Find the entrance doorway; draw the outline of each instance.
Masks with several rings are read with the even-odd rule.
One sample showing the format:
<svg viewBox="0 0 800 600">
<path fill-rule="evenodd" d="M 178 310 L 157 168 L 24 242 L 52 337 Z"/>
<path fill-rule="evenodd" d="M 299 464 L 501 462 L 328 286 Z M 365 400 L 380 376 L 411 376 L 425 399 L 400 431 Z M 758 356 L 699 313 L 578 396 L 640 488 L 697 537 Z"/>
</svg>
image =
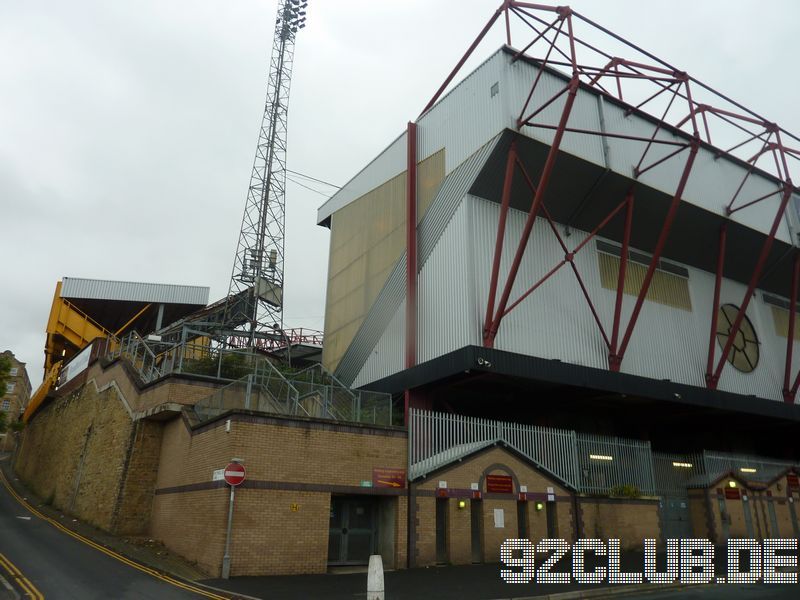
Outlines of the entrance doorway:
<svg viewBox="0 0 800 600">
<path fill-rule="evenodd" d="M 471 540 L 471 561 L 474 563 L 483 563 L 482 532 L 483 509 L 481 500 L 474 499 L 470 501 Z"/>
<path fill-rule="evenodd" d="M 368 496 L 331 496 L 328 555 L 328 563 L 332 565 L 359 565 L 368 563 L 370 555 L 375 554 L 378 537 L 378 503 L 376 498 Z"/>
<path fill-rule="evenodd" d="M 437 564 L 444 564 L 448 562 L 447 534 L 448 502 L 448 498 L 436 498 L 436 519 L 435 523 L 436 531 L 436 560 Z"/>
<path fill-rule="evenodd" d="M 662 534 L 665 539 L 675 538 L 679 539 L 692 537 L 692 530 L 688 506 L 688 496 L 663 496 L 660 503 L 660 514 L 662 525 Z"/>
</svg>

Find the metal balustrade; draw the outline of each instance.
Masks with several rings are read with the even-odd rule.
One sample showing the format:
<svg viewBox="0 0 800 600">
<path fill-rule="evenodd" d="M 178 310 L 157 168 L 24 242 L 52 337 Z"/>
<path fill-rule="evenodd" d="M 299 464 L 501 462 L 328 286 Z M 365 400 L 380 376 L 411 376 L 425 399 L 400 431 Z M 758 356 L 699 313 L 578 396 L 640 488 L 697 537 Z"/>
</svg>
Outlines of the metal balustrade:
<svg viewBox="0 0 800 600">
<path fill-rule="evenodd" d="M 201 422 L 233 409 L 243 409 L 276 414 L 308 417 L 380 425 L 393 425 L 392 397 L 387 394 L 349 389 L 318 364 L 302 370 L 280 369 L 264 356 L 244 349 L 213 347 L 189 342 L 177 344 L 142 338 L 136 331 L 130 333 L 108 350 L 107 355 L 112 358 L 124 358 L 135 370 L 145 384 L 170 374 L 191 374 L 229 383 L 195 405 L 195 411 Z"/>
<path fill-rule="evenodd" d="M 495 444 L 507 446 L 580 493 L 599 494 L 622 493 L 669 496 L 686 494 L 687 487 L 708 485 L 715 478 L 732 471 L 749 481 L 767 481 L 794 465 L 790 462 L 758 457 L 704 451 L 699 453 L 673 454 L 653 452 L 648 441 L 580 433 L 572 431 L 422 410 L 411 408 L 409 412 L 409 478 L 413 480 L 465 457 L 474 452 Z"/>
<path fill-rule="evenodd" d="M 795 466 L 792 462 L 769 458 L 728 453 L 704 451 L 703 456 L 704 468 L 708 483 L 727 473 L 732 472 L 744 479 L 759 482 L 766 482 L 777 476 L 790 467 Z"/>
</svg>

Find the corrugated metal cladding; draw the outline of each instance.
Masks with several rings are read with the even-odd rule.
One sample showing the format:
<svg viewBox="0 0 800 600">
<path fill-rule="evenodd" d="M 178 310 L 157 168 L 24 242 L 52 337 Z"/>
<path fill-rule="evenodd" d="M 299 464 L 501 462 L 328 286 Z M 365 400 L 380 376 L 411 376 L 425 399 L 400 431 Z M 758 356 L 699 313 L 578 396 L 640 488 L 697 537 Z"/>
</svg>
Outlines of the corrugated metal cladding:
<svg viewBox="0 0 800 600">
<path fill-rule="evenodd" d="M 336 369 L 336 376 L 347 385 L 355 381 L 370 354 L 382 338 L 387 335 L 385 330 L 397 307 L 405 297 L 405 264 L 406 256 L 404 251 L 341 360 Z M 501 137 L 497 136 L 483 147 L 446 178 L 430 206 L 418 228 L 418 263 L 420 270 L 424 267 L 433 250 L 455 213 L 462 199 Z M 383 365 L 384 377 L 403 368 L 403 363 L 387 363 Z"/>
<path fill-rule="evenodd" d="M 683 196 L 684 200 L 717 214 L 725 216 L 725 207 L 729 204 L 747 172 L 746 168 L 725 158 L 718 159 L 713 152 L 701 147 Z M 601 111 L 604 118 L 606 132 L 642 137 L 649 139 L 655 130 L 654 123 L 636 115 L 626 115 L 624 108 L 610 100 L 598 102 L 598 95 L 581 88 L 578 93 L 568 123 L 568 127 L 601 131 Z M 511 112 L 521 110 L 537 72 L 536 66 L 520 61 L 510 65 L 511 55 L 502 53 L 505 58 L 505 80 L 500 83 L 501 95 L 505 94 L 505 104 Z M 674 193 L 688 155 L 688 150 L 638 177 L 642 183 L 669 194 Z M 627 177 L 632 177 L 633 169 L 639 161 L 646 143 L 615 138 L 607 141 L 609 148 L 609 162 L 611 169 Z M 601 137 L 567 132 L 563 137 L 561 150 L 605 167 Z M 766 234 L 770 229 L 779 198 L 777 195 L 771 199 L 735 213 L 729 218 L 751 228 Z M 740 205 L 778 189 L 776 181 L 755 173 L 750 176 L 739 194 L 736 205 Z M 532 107 L 542 104 L 566 86 L 566 79 L 546 71 L 542 77 L 531 102 Z M 553 125 L 558 123 L 563 105 L 562 99 L 553 103 L 533 120 L 538 123 Z M 642 165 L 643 169 L 676 149 L 672 146 L 654 144 L 649 151 Z M 525 126 L 523 134 L 548 144 L 552 142 L 555 131 Z M 661 130 L 656 139 L 685 143 L 689 139 Z M 783 222 L 776 237 L 784 242 L 791 243 L 791 234 L 788 224 Z M 798 219 L 793 210 L 787 210 L 787 218 L 792 220 L 792 225 L 797 231 Z M 461 121 L 468 124 L 472 118 L 462 115 Z"/>
<path fill-rule="evenodd" d="M 81 278 L 64 277 L 62 281 L 61 296 L 67 299 L 73 298 L 144 302 L 151 302 L 205 306 L 208 302 L 210 287 L 178 285 L 85 279 Z"/>
<path fill-rule="evenodd" d="M 488 141 L 507 128 L 515 128 L 515 120 L 506 103 L 507 94 L 503 93 L 506 71 L 511 68 L 502 51 L 498 51 L 477 68 L 418 120 L 418 153 L 420 161 L 444 146 L 446 150 L 445 172 L 449 173 Z M 500 92 L 493 97 L 490 90 L 495 83 L 499 83 Z"/>
<path fill-rule="evenodd" d="M 407 166 L 407 151 L 406 132 L 403 132 L 383 151 L 369 163 L 318 209 L 317 223 L 320 224 L 338 210 L 406 170 Z M 420 161 L 425 157 L 419 157 Z"/>
<path fill-rule="evenodd" d="M 603 369 L 607 369 L 607 349 L 571 269 L 564 267 L 506 316 L 501 325 L 495 344 L 498 349 Z M 692 311 L 645 301 L 622 365 L 623 372 L 703 387 L 708 345 L 714 282 L 713 275 L 687 266 Z M 720 390 L 781 400 L 782 372 L 785 340 L 776 335 L 770 306 L 765 304 L 760 295 L 751 303 L 747 313 L 761 341 L 759 366 L 751 373 L 742 373 L 726 364 L 719 385 Z M 472 326 L 477 328 L 486 305 L 499 209 L 497 204 L 470 198 L 473 208 L 472 253 L 469 258 L 475 282 L 474 295 L 478 307 Z M 564 257 L 546 222 L 537 219 L 511 295 L 512 302 Z M 615 293 L 602 287 L 596 247 L 589 243 L 574 259 L 607 332 L 613 321 Z M 524 223 L 525 213 L 511 210 L 508 217 L 500 281 L 505 280 Z M 721 302 L 739 305 L 747 287 L 725 279 L 721 293 Z M 625 295 L 623 299 L 622 324 L 627 324 L 636 298 Z M 574 230 L 566 243 L 573 248 L 586 237 L 586 233 Z M 450 302 L 442 301 L 439 311 L 452 310 Z"/>
<path fill-rule="evenodd" d="M 421 271 L 419 283 L 419 362 L 425 361 L 470 344 L 478 344 L 488 293 L 499 205 L 468 195 L 459 207 Z M 566 266 L 507 315 L 501 325 L 495 345 L 498 349 L 607 370 L 607 349 L 574 276 Z M 687 266 L 691 310 L 648 301 L 644 305 L 621 368 L 626 373 L 704 387 L 704 381 L 714 284 L 713 275 Z M 721 390 L 780 401 L 786 340 L 777 333 L 773 307 L 758 294 L 747 311 L 760 342 L 760 361 L 753 373 L 741 373 L 726 363 L 719 386 Z M 399 303 L 379 342 L 374 345 L 353 383 L 360 387 L 402 369 L 402 326 L 404 315 Z M 547 224 L 540 220 L 535 225 L 511 297 L 514 301 L 564 256 Z M 612 324 L 615 292 L 603 287 L 596 246 L 590 243 L 574 258 L 607 333 Z M 501 286 L 508 271 L 526 214 L 513 210 L 509 214 L 500 275 Z M 721 303 L 741 304 L 746 287 L 725 279 L 721 292 Z M 628 322 L 636 298 L 623 295 L 623 327 Z M 578 245 L 588 234 L 575 230 L 567 240 L 569 248 Z M 800 369 L 800 340 L 795 345 L 793 370 Z M 397 286 L 395 293 L 403 294 L 403 286 Z"/>
</svg>

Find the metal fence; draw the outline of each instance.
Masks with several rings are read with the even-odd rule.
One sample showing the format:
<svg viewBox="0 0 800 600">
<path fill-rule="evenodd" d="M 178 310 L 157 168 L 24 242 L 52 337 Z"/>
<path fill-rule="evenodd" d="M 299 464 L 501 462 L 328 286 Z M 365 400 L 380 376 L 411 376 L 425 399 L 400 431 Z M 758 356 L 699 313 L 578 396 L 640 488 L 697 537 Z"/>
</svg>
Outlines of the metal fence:
<svg viewBox="0 0 800 600">
<path fill-rule="evenodd" d="M 680 496 L 686 494 L 687 487 L 705 476 L 705 466 L 702 453 L 692 454 L 679 454 L 653 453 L 652 458 L 653 462 L 656 493 L 663 496 Z"/>
<path fill-rule="evenodd" d="M 142 338 L 134 330 L 108 350 L 108 356 L 115 358 L 122 357 L 134 368 L 145 384 L 170 374 L 190 374 L 229 383 L 195 405 L 195 411 L 202 422 L 226 411 L 239 408 L 285 415 L 299 415 L 325 419 L 381 425 L 394 425 L 394 416 L 392 400 L 389 394 L 349 389 L 318 364 L 302 370 L 276 366 L 264 356 L 245 349 L 216 347 L 206 344 L 186 342 L 177 344 Z"/>
<path fill-rule="evenodd" d="M 654 481 L 649 442 L 604 436 L 580 434 L 573 431 L 412 409 L 409 415 L 409 473 L 412 480 L 487 446 L 498 443 L 508 446 L 573 488 L 583 492 L 606 493 L 619 486 L 634 486 L 643 494 L 654 494 Z"/>
<path fill-rule="evenodd" d="M 493 444 L 501 444 L 513 449 L 569 486 L 582 493 L 676 496 L 685 495 L 689 487 L 706 485 L 723 474 L 733 472 L 750 481 L 768 481 L 794 465 L 789 461 L 709 451 L 683 454 L 654 453 L 648 441 L 580 433 L 573 431 L 421 410 L 412 408 L 409 412 L 409 479 L 416 479 Z"/>
<path fill-rule="evenodd" d="M 319 365 L 297 372 L 285 373 L 267 360 L 257 364 L 252 372 L 218 390 L 209 397 L 199 401 L 193 407 L 201 422 L 214 418 L 229 410 L 240 409 L 290 416 L 302 416 L 322 419 L 382 425 L 392 425 L 392 403 L 390 395 L 347 389 Z"/>
<path fill-rule="evenodd" d="M 653 495 L 655 490 L 651 447 L 649 441 L 638 440 L 589 434 L 577 434 L 577 454 L 580 472 L 580 490 L 589 493 L 606 493 L 624 486 L 634 486 L 628 492 Z"/>
<path fill-rule="evenodd" d="M 710 482 L 729 472 L 733 472 L 744 479 L 760 482 L 769 481 L 790 467 L 795 466 L 793 462 L 761 457 L 727 453 L 704 451 L 703 458 L 706 479 Z"/>
</svg>

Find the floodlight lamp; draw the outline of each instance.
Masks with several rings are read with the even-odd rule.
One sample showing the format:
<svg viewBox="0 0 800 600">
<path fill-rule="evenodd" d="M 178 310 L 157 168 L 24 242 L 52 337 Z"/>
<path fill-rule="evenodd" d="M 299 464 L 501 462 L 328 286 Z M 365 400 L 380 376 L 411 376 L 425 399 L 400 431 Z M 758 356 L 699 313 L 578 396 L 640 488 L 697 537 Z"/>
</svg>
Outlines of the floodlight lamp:
<svg viewBox="0 0 800 600">
<path fill-rule="evenodd" d="M 734 481 L 729 481 L 729 487 L 734 488 L 738 487 L 737 486 L 736 482 Z"/>
<path fill-rule="evenodd" d="M 542 502 L 536 502 L 535 507 L 536 511 L 540 511 L 543 510 L 544 506 Z"/>
<path fill-rule="evenodd" d="M 466 506 L 466 502 L 463 500 L 459 500 L 458 503 L 458 508 L 460 509 L 464 509 Z"/>
</svg>

